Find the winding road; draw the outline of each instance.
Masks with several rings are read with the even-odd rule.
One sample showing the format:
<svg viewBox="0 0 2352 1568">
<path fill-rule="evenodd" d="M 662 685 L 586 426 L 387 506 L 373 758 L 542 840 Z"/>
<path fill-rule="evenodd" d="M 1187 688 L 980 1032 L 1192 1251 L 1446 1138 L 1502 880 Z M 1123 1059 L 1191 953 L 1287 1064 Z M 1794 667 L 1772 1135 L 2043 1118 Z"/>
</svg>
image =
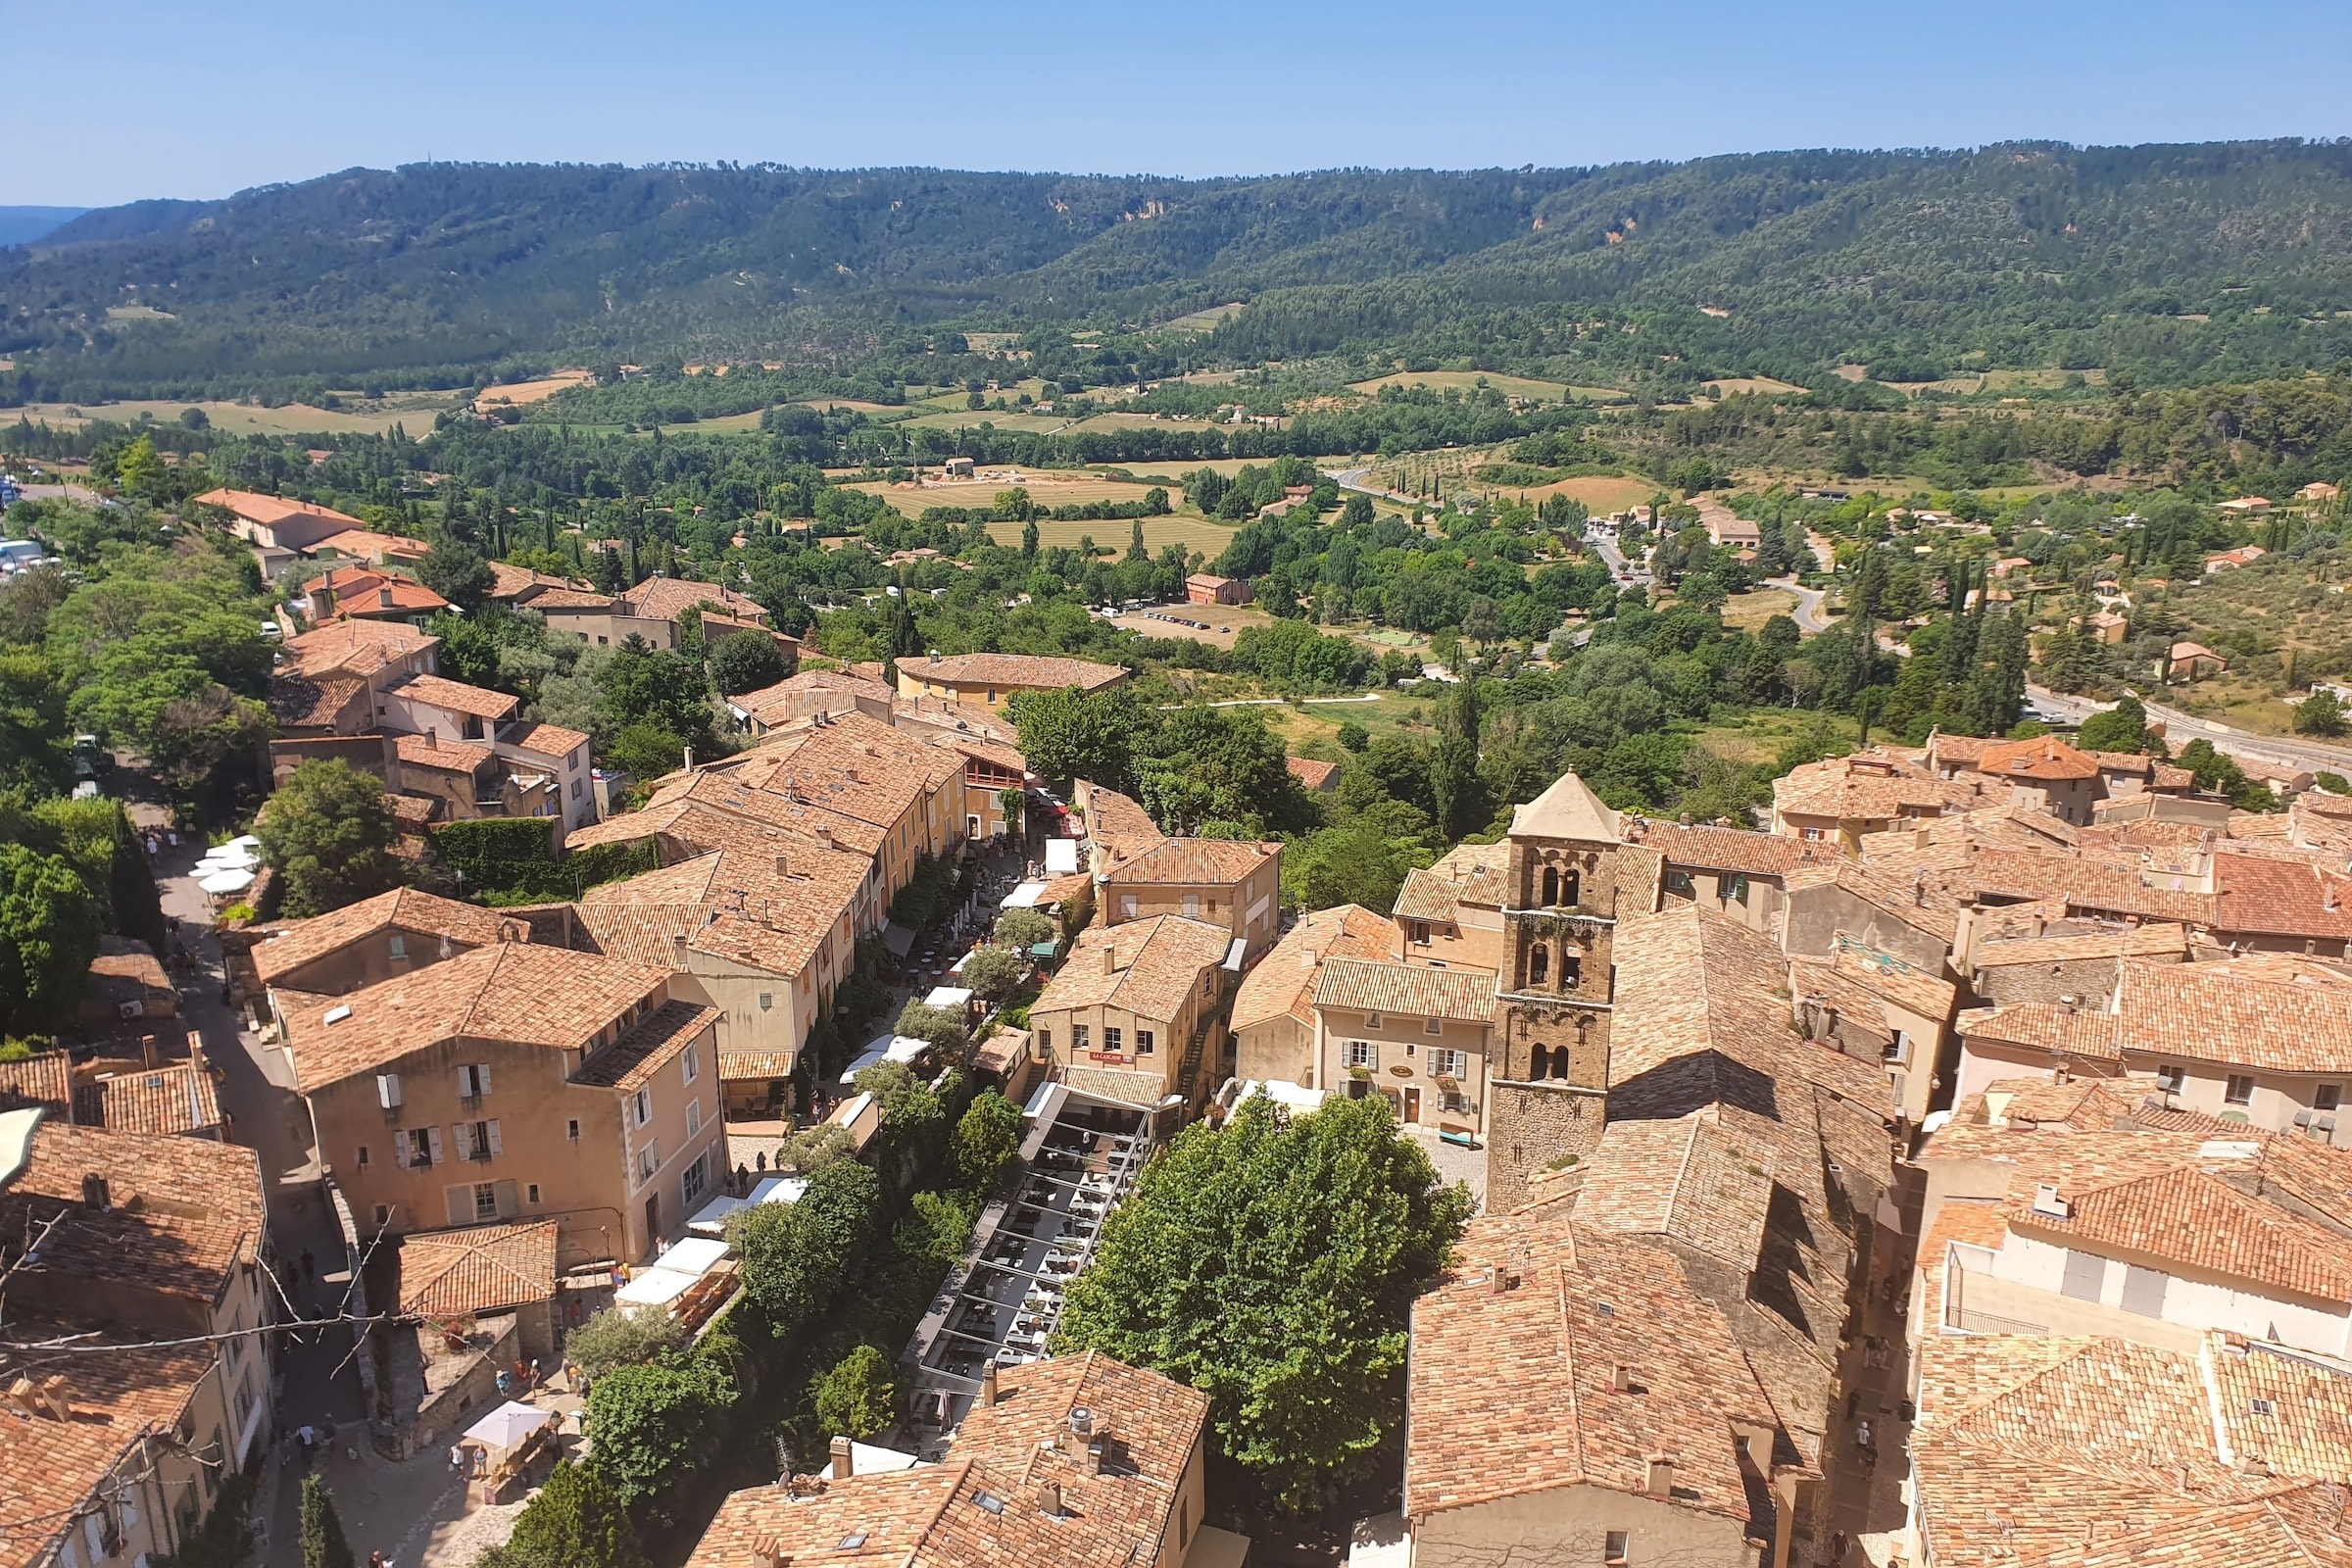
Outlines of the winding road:
<svg viewBox="0 0 2352 1568">
<path fill-rule="evenodd" d="M 2189 741 L 2204 738 L 2220 749 L 2240 757 L 2312 771 L 2332 771 L 2352 778 L 2352 748 L 2288 737 L 2261 736 L 2142 698 L 2150 718 L 2164 723 L 2167 739 L 2176 752 Z M 2028 684 L 2028 695 L 2036 709 L 2075 724 L 2114 706 Z"/>
</svg>

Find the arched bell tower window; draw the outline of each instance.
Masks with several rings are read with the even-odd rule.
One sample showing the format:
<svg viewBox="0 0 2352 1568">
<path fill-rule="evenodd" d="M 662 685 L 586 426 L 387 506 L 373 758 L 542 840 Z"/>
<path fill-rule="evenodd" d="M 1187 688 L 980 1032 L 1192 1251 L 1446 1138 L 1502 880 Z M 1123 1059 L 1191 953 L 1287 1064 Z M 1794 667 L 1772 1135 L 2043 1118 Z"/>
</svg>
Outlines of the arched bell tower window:
<svg viewBox="0 0 2352 1568">
<path fill-rule="evenodd" d="M 1546 983 L 1549 964 L 1548 949 L 1540 943 L 1531 950 L 1529 963 L 1530 984 L 1540 986 Z"/>
<path fill-rule="evenodd" d="M 1546 865 L 1544 871 L 1542 882 L 1542 906 L 1548 907 L 1556 906 L 1559 902 L 1560 878 L 1557 868 Z"/>
<path fill-rule="evenodd" d="M 1530 1079 L 1540 1081 L 1547 1076 L 1549 1053 L 1544 1045 L 1539 1043 L 1533 1047 L 1531 1061 Z"/>
</svg>

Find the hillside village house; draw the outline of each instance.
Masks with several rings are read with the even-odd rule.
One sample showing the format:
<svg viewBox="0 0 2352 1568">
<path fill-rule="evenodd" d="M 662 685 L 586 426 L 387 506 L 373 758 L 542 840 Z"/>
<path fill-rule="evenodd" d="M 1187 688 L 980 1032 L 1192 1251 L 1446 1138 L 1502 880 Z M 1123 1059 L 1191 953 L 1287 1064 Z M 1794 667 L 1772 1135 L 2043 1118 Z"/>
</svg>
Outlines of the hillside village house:
<svg viewBox="0 0 2352 1568">
<path fill-rule="evenodd" d="M 363 619 L 403 622 L 421 630 L 433 617 L 451 610 L 448 601 L 420 583 L 373 566 L 354 565 L 334 568 L 310 582 L 305 590 L 304 611 L 314 625 L 336 619 Z"/>
<path fill-rule="evenodd" d="M 476 949 L 531 940 L 525 919 L 403 887 L 310 919 L 253 927 L 237 935 L 251 945 L 231 954 L 232 968 L 249 967 L 258 985 L 301 998 L 340 996 L 369 987 Z"/>
<path fill-rule="evenodd" d="M 365 1234 L 402 1234 L 500 1220 L 550 1219 L 559 1223 L 563 1261 L 637 1262 L 677 1234 L 724 1174 L 713 1009 L 672 999 L 667 971 L 534 943 L 489 946 L 336 999 L 317 998 L 289 1011 L 285 1033 L 298 1086 L 310 1107 L 317 1152 Z"/>
<path fill-rule="evenodd" d="M 1198 605 L 1245 605 L 1250 601 L 1251 591 L 1248 582 L 1242 579 L 1226 578 L 1203 572 L 1195 572 L 1186 578 L 1187 603 Z"/>
<path fill-rule="evenodd" d="M 1502 959 L 1507 844 L 1455 846 L 1427 870 L 1409 870 L 1393 910 L 1401 936 L 1403 957 L 1410 961 L 1494 971 Z"/>
<path fill-rule="evenodd" d="M 1030 1006 L 1031 1045 L 1047 1062 L 1062 1065 L 1057 1077 L 1071 1088 L 1122 1104 L 1152 1108 L 1173 1094 L 1196 1101 L 1222 1072 L 1230 974 L 1226 966 L 1233 940 L 1224 927 L 1169 913 L 1082 931 L 1063 964 Z"/>
<path fill-rule="evenodd" d="M 219 488 L 194 498 L 197 505 L 222 508 L 230 514 L 229 531 L 252 546 L 266 575 L 273 577 L 313 552 L 324 541 L 367 530 L 365 521 L 318 505 L 242 490 Z"/>
<path fill-rule="evenodd" d="M 1272 944 L 1277 932 L 1281 844 L 1193 839 L 1169 839 L 1112 866 L 1099 878 L 1100 917 L 1110 925 L 1168 913 L 1223 926 L 1253 954 Z"/>
<path fill-rule="evenodd" d="M 1324 961 L 1310 1001 L 1316 1017 L 1316 1076 L 1309 1086 L 1349 1094 L 1376 1092 L 1389 1100 L 1402 1123 L 1483 1131 L 1496 1004 L 1494 976 L 1485 971 L 1437 968 L 1336 956 Z"/>
<path fill-rule="evenodd" d="M 37 1251 L 10 1271 L 11 1339 L 33 1340 L 74 1335 L 102 1352 L 16 1371 L 0 1404 L 0 1492 L 11 1513 L 0 1525 L 0 1559 L 89 1568 L 178 1552 L 219 1496 L 224 1478 L 270 1444 L 272 1337 L 242 1332 L 276 1320 L 276 1293 L 264 1275 L 273 1267 L 259 1161 L 252 1151 L 202 1139 L 70 1127 L 37 1108 L 0 1112 L 0 1230 L 15 1238 L 56 1220 Z"/>
<path fill-rule="evenodd" d="M 1389 918 L 1359 906 L 1346 905 L 1301 913 L 1280 942 L 1248 971 L 1237 990 L 1228 1022 L 1235 1042 L 1236 1077 L 1249 1082 L 1281 1081 L 1304 1086 L 1317 1082 L 1317 1019 L 1312 998 L 1325 961 L 1340 956 L 1384 960 L 1396 956 L 1397 930 Z"/>
<path fill-rule="evenodd" d="M 902 660 L 897 664 L 898 694 L 905 698 L 931 697 L 995 712 L 1016 691 L 1054 691 L 1073 688 L 1089 693 L 1115 687 L 1131 679 L 1128 671 L 1119 666 L 1069 658 L 985 653 L 943 656 L 935 652 L 920 660 Z"/>
</svg>

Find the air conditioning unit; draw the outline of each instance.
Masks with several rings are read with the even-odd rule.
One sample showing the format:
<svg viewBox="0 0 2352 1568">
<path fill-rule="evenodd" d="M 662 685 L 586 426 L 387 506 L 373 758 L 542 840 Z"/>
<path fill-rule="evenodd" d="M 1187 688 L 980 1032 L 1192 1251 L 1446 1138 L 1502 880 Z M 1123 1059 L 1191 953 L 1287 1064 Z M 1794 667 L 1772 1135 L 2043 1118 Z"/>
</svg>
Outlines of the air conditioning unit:
<svg viewBox="0 0 2352 1568">
<path fill-rule="evenodd" d="M 144 1013 L 144 1001 L 135 999 L 122 1002 L 118 1005 L 118 1015 L 120 1019 L 128 1020 L 142 1017 Z"/>
</svg>

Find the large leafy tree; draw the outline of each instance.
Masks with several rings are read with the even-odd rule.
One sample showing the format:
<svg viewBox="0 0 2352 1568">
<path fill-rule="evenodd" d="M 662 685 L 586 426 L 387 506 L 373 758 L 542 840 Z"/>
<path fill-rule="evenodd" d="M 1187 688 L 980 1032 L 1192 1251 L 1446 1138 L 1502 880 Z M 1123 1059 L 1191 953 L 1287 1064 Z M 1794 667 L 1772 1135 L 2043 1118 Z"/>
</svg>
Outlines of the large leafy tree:
<svg viewBox="0 0 2352 1568">
<path fill-rule="evenodd" d="M 1139 749 L 1138 797 L 1164 831 L 1179 835 L 1250 837 L 1307 826 L 1313 816 L 1297 780 L 1287 769 L 1285 748 L 1255 710 L 1190 705 L 1165 714 L 1155 732 Z"/>
<path fill-rule="evenodd" d="M 622 725 L 647 724 L 663 731 L 707 756 L 713 748 L 713 714 L 703 667 L 674 651 L 654 649 L 633 634 L 618 645 L 599 676 L 607 706 Z"/>
<path fill-rule="evenodd" d="M 60 857 L 41 854 L 20 843 L 0 843 L 0 1034 L 60 1026 L 71 1016 L 99 945 L 101 916 L 99 904 L 70 861 Z"/>
<path fill-rule="evenodd" d="M 399 882 L 398 868 L 389 853 L 395 819 L 381 783 L 339 760 L 312 759 L 301 763 L 268 804 L 255 827 L 267 860 L 284 880 L 283 908 L 288 915 L 307 918 L 389 890 Z"/>
<path fill-rule="evenodd" d="M 772 638 L 759 632 L 741 632 L 720 638 L 710 646 L 707 662 L 717 690 L 725 697 L 759 690 L 786 679 L 787 669 L 781 650 Z"/>
<path fill-rule="evenodd" d="M 417 567 L 418 581 L 464 612 L 478 610 L 486 601 L 497 580 L 490 565 L 474 548 L 444 531 L 435 537 Z"/>
<path fill-rule="evenodd" d="M 2084 720 L 2078 737 L 2078 744 L 2084 750 L 2120 753 L 2144 753 L 2153 749 L 2154 743 L 2147 727 L 2147 712 L 2139 699 L 2126 695 L 2114 708 L 2093 714 Z"/>
<path fill-rule="evenodd" d="M 22 787 L 45 794 L 63 791 L 72 778 L 71 760 L 65 743 L 68 733 L 66 690 L 52 662 L 33 650 L 0 648 L 0 789 Z"/>
<path fill-rule="evenodd" d="M 870 1345 L 860 1345 L 816 1379 L 812 1392 L 816 1418 L 827 1434 L 862 1440 L 888 1429 L 897 1419 L 895 1386 L 889 1375 L 889 1364 L 880 1350 Z"/>
<path fill-rule="evenodd" d="M 1400 1137 L 1384 1099 L 1340 1100 L 1293 1120 L 1261 1097 L 1252 1097 L 1218 1131 L 1200 1123 L 1179 1135 L 1105 1225 L 1097 1258 L 1071 1289 L 1056 1340 L 1062 1352 L 1095 1349 L 1160 1371 L 1209 1395 L 1216 1442 L 1280 1505 L 1303 1511 L 1327 1500 L 1335 1488 L 1362 1475 L 1403 1417 L 1403 1376 L 1411 1301 L 1442 1271 L 1473 1206 L 1466 1188 L 1443 1186 L 1421 1148 Z"/>
<path fill-rule="evenodd" d="M 542 1488 L 517 1516 L 506 1552 L 515 1568 L 646 1568 L 646 1560 L 623 1498 L 603 1473 L 594 1466 L 565 1462 L 557 1464 Z"/>
<path fill-rule="evenodd" d="M 594 1466 L 623 1501 L 654 1521 L 667 1517 L 662 1500 L 684 1475 L 709 1459 L 719 1420 L 735 1397 L 735 1390 L 712 1361 L 699 1357 L 682 1363 L 622 1366 L 594 1382 L 584 1421 Z"/>
<path fill-rule="evenodd" d="M 1479 773 L 1480 703 L 1476 680 L 1464 680 L 1449 693 L 1440 712 L 1440 733 L 1430 755 L 1430 775 L 1439 828 L 1449 844 L 1484 826 L 1487 807 Z"/>
<path fill-rule="evenodd" d="M 735 1238 L 746 1291 L 779 1336 L 796 1331 L 832 1303 L 847 1282 L 856 1277 L 880 1224 L 882 1198 L 879 1180 L 872 1168 L 854 1161 L 840 1161 L 815 1172 L 799 1202 L 754 1205 Z"/>
<path fill-rule="evenodd" d="M 1041 776 L 1060 782 L 1082 779 L 1122 792 L 1133 787 L 1135 745 L 1147 718 L 1130 691 L 1123 687 L 1088 694 L 1076 690 L 1016 692 L 1006 706 L 1029 766 Z"/>
</svg>

